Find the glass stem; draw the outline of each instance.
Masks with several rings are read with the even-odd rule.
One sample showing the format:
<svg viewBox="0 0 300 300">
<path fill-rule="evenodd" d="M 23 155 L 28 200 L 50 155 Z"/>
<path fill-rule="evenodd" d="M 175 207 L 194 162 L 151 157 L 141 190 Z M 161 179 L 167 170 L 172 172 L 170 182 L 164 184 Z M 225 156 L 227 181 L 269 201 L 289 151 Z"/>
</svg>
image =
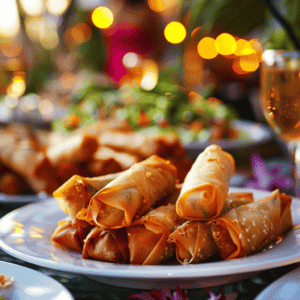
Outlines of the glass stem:
<svg viewBox="0 0 300 300">
<path fill-rule="evenodd" d="M 291 171 L 291 175 L 293 182 L 293 195 L 299 197 L 300 197 L 300 184 L 299 177 L 300 169 L 300 165 L 298 161 L 299 159 L 299 153 L 298 143 L 294 141 L 290 141 L 289 143 L 288 141 L 288 148 L 290 157 Z M 297 156 L 298 153 L 298 158 Z"/>
</svg>

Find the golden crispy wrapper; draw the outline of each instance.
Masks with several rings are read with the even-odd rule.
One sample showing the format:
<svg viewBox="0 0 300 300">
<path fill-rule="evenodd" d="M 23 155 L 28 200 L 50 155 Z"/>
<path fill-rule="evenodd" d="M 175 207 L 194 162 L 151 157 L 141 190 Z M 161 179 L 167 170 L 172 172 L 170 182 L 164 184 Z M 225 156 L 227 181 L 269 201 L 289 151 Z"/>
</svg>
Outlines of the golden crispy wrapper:
<svg viewBox="0 0 300 300">
<path fill-rule="evenodd" d="M 90 232 L 86 238 L 83 249 L 82 256 L 84 259 L 91 258 L 103 261 L 107 261 L 117 263 L 126 263 L 129 259 L 129 255 L 127 237 L 126 232 L 124 228 L 116 229 L 107 229 L 96 227 L 94 227 Z"/>
<path fill-rule="evenodd" d="M 74 135 L 68 136 L 61 141 L 57 143 L 52 145 L 46 150 L 46 154 L 50 161 L 54 166 L 58 166 L 62 161 L 66 160 L 78 162 L 83 162 L 87 161 L 92 158 L 93 155 L 98 148 L 98 144 L 97 139 L 95 136 L 87 134 L 78 134 Z"/>
<path fill-rule="evenodd" d="M 99 141 L 100 145 L 113 148 L 125 152 L 134 153 L 143 157 L 144 158 L 150 157 L 152 155 L 157 155 L 162 157 L 177 156 L 181 156 L 185 152 L 179 138 L 174 134 L 163 134 L 165 135 L 157 134 L 149 135 L 136 132 L 107 132 L 103 134 L 99 137 Z"/>
<path fill-rule="evenodd" d="M 273 242 L 288 229 L 292 227 L 291 211 L 290 209 L 292 198 L 284 194 L 280 194 L 278 189 L 270 194 L 270 195 L 252 203 L 238 207 L 231 210 L 222 216 L 216 219 L 211 221 L 213 238 L 223 259 L 229 259 L 241 257 L 254 253 L 263 249 Z"/>
<path fill-rule="evenodd" d="M 168 204 L 170 205 L 161 206 L 151 211 L 141 218 L 135 221 L 130 227 L 126 228 L 128 239 L 128 244 L 130 256 L 130 264 L 149 265 L 156 265 L 170 258 L 175 252 L 174 244 L 168 242 L 169 235 L 174 231 L 176 227 L 182 224 L 185 220 L 179 217 L 176 212 L 175 204 Z"/>
<path fill-rule="evenodd" d="M 211 226 L 207 224 L 207 221 L 187 221 L 182 225 L 178 227 L 175 231 L 170 234 L 168 241 L 176 244 L 176 257 L 178 261 L 182 264 L 188 264 L 197 263 L 202 261 L 216 254 L 217 252 L 217 247 L 213 239 L 211 230 Z M 227 198 L 221 214 L 223 214 L 233 208 L 253 202 L 253 193 L 230 193 Z"/>
<path fill-rule="evenodd" d="M 235 162 L 233 156 L 223 150 L 219 145 L 211 145 L 204 150 L 198 157 L 186 177 L 183 184 L 181 192 L 176 204 L 176 208 L 177 212 L 180 216 L 189 220 L 208 220 L 217 217 L 221 212 L 228 195 L 229 182 L 235 171 Z"/>
<path fill-rule="evenodd" d="M 97 225 L 104 228 L 118 228 L 130 226 L 131 222 L 148 211 L 148 209 L 154 205 L 173 191 L 176 181 L 176 176 L 177 170 L 171 163 L 155 155 L 139 163 L 134 164 L 131 168 L 124 172 L 100 191 L 92 197 L 88 209 L 86 219 L 89 223 Z"/>
<path fill-rule="evenodd" d="M 121 173 L 117 173 L 96 177 L 84 177 L 77 175 L 72 176 L 72 177 L 56 190 L 52 193 L 62 211 L 69 214 L 71 220 L 73 224 L 77 224 L 77 220 L 76 216 L 82 209 L 87 208 L 91 198 L 93 195 L 104 187 L 110 182 L 117 177 Z"/>
<path fill-rule="evenodd" d="M 55 231 L 53 233 L 51 237 L 51 241 L 57 245 L 62 246 L 75 251 L 81 252 L 83 249 L 83 243 L 85 238 L 91 229 L 92 227 L 90 224 L 86 223 L 81 223 L 74 227 L 73 228 L 72 223 L 68 218 L 59 222 L 59 224 Z"/>
</svg>

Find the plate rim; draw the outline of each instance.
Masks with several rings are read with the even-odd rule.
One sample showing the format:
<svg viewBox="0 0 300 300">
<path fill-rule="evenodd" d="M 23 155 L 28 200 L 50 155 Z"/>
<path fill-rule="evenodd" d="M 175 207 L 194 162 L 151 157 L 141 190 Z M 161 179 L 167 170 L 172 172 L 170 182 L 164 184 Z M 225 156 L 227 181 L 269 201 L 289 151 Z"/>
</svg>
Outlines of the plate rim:
<svg viewBox="0 0 300 300">
<path fill-rule="evenodd" d="M 64 262 L 60 262 L 52 260 L 41 258 L 26 254 L 14 249 L 10 246 L 5 244 L 0 235 L 0 248 L 9 254 L 20 259 L 40 266 L 62 271 L 79 273 L 85 275 L 93 275 L 106 277 L 142 279 L 180 279 L 184 280 L 191 279 L 204 279 L 212 277 L 216 277 L 240 274 L 261 271 L 276 267 L 292 264 L 300 261 L 300 252 L 289 256 L 281 256 L 280 261 L 273 258 L 269 255 L 273 249 L 261 252 L 242 258 L 230 260 L 223 260 L 215 262 L 203 262 L 198 264 L 184 265 L 177 264 L 173 265 L 144 266 L 125 264 L 117 264 L 92 260 L 80 260 L 87 264 L 85 266 L 80 266 Z M 30 208 L 42 205 L 43 203 L 37 202 L 19 208 L 9 213 L 0 219 L 0 228 L 2 223 L 13 217 L 24 210 L 29 210 Z M 255 193 L 270 193 L 270 191 L 252 189 L 250 188 L 242 188 L 230 187 L 230 191 L 252 191 Z M 282 243 L 277 244 L 275 248 L 281 249 L 285 241 L 293 239 L 294 232 L 294 228 L 285 235 Z M 71 256 L 72 252 L 51 245 L 61 254 Z M 293 198 L 292 204 L 297 202 L 297 209 L 300 209 L 300 201 Z M 45 199 L 45 202 L 55 202 L 55 198 Z M 94 263 L 102 268 L 91 267 Z M 245 264 L 248 267 L 245 269 Z"/>
<path fill-rule="evenodd" d="M 26 274 L 32 278 L 33 276 L 37 277 L 41 277 L 48 281 L 52 284 L 51 285 L 55 284 L 55 286 L 60 288 L 60 290 L 65 292 L 64 296 L 65 295 L 69 296 L 68 300 L 73 300 L 75 299 L 69 290 L 58 281 L 51 277 L 37 270 L 14 263 L 4 261 L 0 261 L 0 267 L 1 271 L 5 276 L 9 276 L 9 277 L 13 276 L 15 280 L 14 279 L 13 285 L 17 284 L 18 285 L 19 280 L 20 282 L 20 277 L 22 278 L 27 275 Z M 14 270 L 13 275 L 10 271 L 9 273 L 12 275 L 8 275 L 8 271 L 6 270 Z"/>
<path fill-rule="evenodd" d="M 225 139 L 213 141 L 201 142 L 194 142 L 184 143 L 184 147 L 188 150 L 193 151 L 191 150 L 203 149 L 212 143 L 220 145 L 224 150 L 230 150 L 240 148 L 247 147 L 269 142 L 273 137 L 274 135 L 270 128 L 265 124 L 261 122 L 255 122 L 247 120 L 240 119 L 232 122 L 235 124 L 239 127 L 249 128 L 253 126 L 260 129 L 264 134 L 263 138 L 257 139 L 247 139 L 243 140 L 231 139 Z"/>
</svg>

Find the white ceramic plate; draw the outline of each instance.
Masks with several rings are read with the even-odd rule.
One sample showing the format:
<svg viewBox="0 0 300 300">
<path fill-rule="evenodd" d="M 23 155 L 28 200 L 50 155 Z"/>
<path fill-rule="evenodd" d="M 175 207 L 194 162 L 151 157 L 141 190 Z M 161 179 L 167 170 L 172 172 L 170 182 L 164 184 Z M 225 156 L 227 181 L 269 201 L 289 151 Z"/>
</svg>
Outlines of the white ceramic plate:
<svg viewBox="0 0 300 300">
<path fill-rule="evenodd" d="M 198 288 L 221 285 L 249 277 L 263 270 L 294 263 L 300 261 L 300 200 L 293 199 L 292 205 L 294 228 L 285 235 L 281 243 L 275 245 L 272 249 L 243 258 L 224 261 L 211 262 L 189 265 L 181 265 L 177 264 L 152 266 L 142 266 L 123 264 L 117 264 L 86 259 L 82 259 L 80 253 L 61 249 L 52 245 L 50 237 L 56 227 L 57 222 L 66 216 L 58 207 L 54 199 L 48 199 L 43 201 L 27 205 L 8 214 L 0 220 L 0 247 L 9 254 L 25 261 L 49 268 L 88 275 L 96 280 L 118 286 L 143 289 L 162 288 L 166 286 L 173 288 L 180 284 L 183 288 Z M 256 200 L 269 194 L 270 192 L 247 189 L 231 188 L 230 191 L 252 191 Z"/>
<path fill-rule="evenodd" d="M 0 194 L 0 203 L 15 204 L 26 204 L 39 201 L 48 197 L 46 194 L 41 193 L 37 195 L 31 194 L 33 195 L 8 195 L 1 193 Z"/>
<path fill-rule="evenodd" d="M 272 131 L 264 124 L 243 120 L 238 120 L 233 123 L 233 125 L 235 128 L 243 132 L 247 132 L 249 134 L 249 138 L 243 140 L 233 139 L 223 139 L 218 141 L 198 142 L 192 142 L 185 145 L 185 147 L 191 156 L 196 156 L 203 150 L 212 143 L 217 144 L 221 146 L 223 150 L 228 151 L 232 151 L 247 147 L 251 147 L 259 145 L 268 142 L 272 139 L 273 135 Z"/>
<path fill-rule="evenodd" d="M 43 274 L 39 272 L 19 265 L 0 261 L 0 274 L 4 274 L 8 279 L 14 277 L 14 281 L 11 286 L 1 289 L 0 290 L 0 296 L 2 295 L 5 299 L 10 300 L 56 300 L 61 299 L 68 300 L 72 300 L 74 299 L 68 290 L 58 282 L 50 277 Z"/>
<path fill-rule="evenodd" d="M 300 267 L 297 267 L 297 268 L 291 271 L 280 278 L 274 282 L 270 285 L 255 298 L 255 300 L 263 300 L 267 299 L 278 300 L 299 300 L 300 296 Z"/>
</svg>

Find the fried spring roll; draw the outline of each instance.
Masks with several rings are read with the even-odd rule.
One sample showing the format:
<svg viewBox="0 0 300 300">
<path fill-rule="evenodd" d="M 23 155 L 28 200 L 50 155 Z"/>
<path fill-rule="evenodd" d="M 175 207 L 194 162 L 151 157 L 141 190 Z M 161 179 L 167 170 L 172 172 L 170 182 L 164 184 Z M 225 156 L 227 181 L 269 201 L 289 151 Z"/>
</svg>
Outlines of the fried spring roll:
<svg viewBox="0 0 300 300">
<path fill-rule="evenodd" d="M 52 164 L 56 166 L 61 162 L 65 160 L 69 160 L 77 162 L 83 162 L 91 159 L 94 153 L 98 147 L 98 143 L 96 137 L 86 134 L 79 134 L 75 135 L 69 136 L 62 141 L 56 144 L 49 147 L 46 152 L 47 156 Z"/>
<path fill-rule="evenodd" d="M 229 182 L 235 171 L 235 162 L 232 155 L 222 150 L 221 146 L 215 145 L 211 145 L 204 150 L 197 158 L 184 181 L 181 192 L 176 204 L 176 208 L 177 212 L 180 216 L 189 220 L 208 220 L 217 217 L 221 212 L 228 196 Z"/>
<path fill-rule="evenodd" d="M 72 224 L 76 224 L 77 220 L 76 215 L 83 209 L 87 208 L 90 200 L 93 195 L 104 187 L 110 182 L 117 177 L 121 173 L 119 173 L 102 176 L 89 178 L 76 175 L 73 176 L 59 188 L 52 193 L 62 211 L 69 214 Z"/>
<path fill-rule="evenodd" d="M 217 247 L 214 241 L 211 230 L 211 226 L 207 224 L 207 221 L 187 221 L 170 234 L 168 241 L 176 244 L 176 257 L 178 261 L 182 264 L 189 264 L 198 263 L 216 254 L 217 252 Z M 253 193 L 230 193 L 227 198 L 221 214 L 223 214 L 233 208 L 253 202 Z"/>
<path fill-rule="evenodd" d="M 89 164 L 89 168 L 96 176 L 118 172 L 123 170 L 127 170 L 129 168 L 135 163 L 141 161 L 141 157 L 137 155 L 130 153 L 116 151 L 110 148 L 106 147 L 100 147 L 93 156 L 93 160 Z"/>
<path fill-rule="evenodd" d="M 29 190 L 29 189 L 27 185 L 21 177 L 9 171 L 7 171 L 0 175 L 0 192 L 4 193 L 8 195 L 16 195 L 21 194 Z"/>
<path fill-rule="evenodd" d="M 182 224 L 185 220 L 179 217 L 176 212 L 175 204 L 170 204 L 163 206 L 161 206 L 151 211 L 139 219 L 133 222 L 132 226 L 126 228 L 128 239 L 128 244 L 130 256 L 130 264 L 149 265 L 156 265 L 172 257 L 175 252 L 175 245 L 167 241 L 170 234 L 174 231 L 176 227 Z"/>
<path fill-rule="evenodd" d="M 107 261 L 117 263 L 126 263 L 129 259 L 129 254 L 127 238 L 126 232 L 124 228 L 116 229 L 107 229 L 96 227 L 94 227 L 90 232 L 86 238 L 85 241 L 82 254 L 82 258 L 86 259 L 91 258 L 103 261 Z"/>
<path fill-rule="evenodd" d="M 280 194 L 278 189 L 266 197 L 252 203 L 238 207 L 231 210 L 222 216 L 216 219 L 211 221 L 212 232 L 214 240 L 223 259 L 230 259 L 242 257 L 259 251 L 263 249 L 273 242 L 288 229 L 292 227 L 291 211 L 290 209 L 292 198 L 284 194 Z"/>
<path fill-rule="evenodd" d="M 154 155 L 149 158 L 141 162 L 135 164 L 129 169 L 124 172 L 100 191 L 92 197 L 87 211 L 86 221 L 104 228 L 116 229 L 122 227 L 130 226 L 133 220 L 146 213 L 150 207 L 154 205 L 173 191 L 176 181 L 177 170 L 170 162 Z"/>
<path fill-rule="evenodd" d="M 41 182 L 43 187 L 44 191 L 50 193 L 60 185 L 56 177 L 55 170 L 46 156 L 44 152 L 36 148 L 33 143 L 29 140 L 20 140 L 11 135 L 7 134 L 3 134 L 0 138 L 0 158 L 2 163 L 17 174 L 20 175 L 30 184 L 31 180 L 37 180 Z M 33 190 L 35 190 L 34 186 L 31 186 Z"/>
<path fill-rule="evenodd" d="M 60 221 L 58 226 L 51 236 L 51 241 L 57 245 L 62 246 L 75 251 L 82 252 L 84 240 L 91 229 L 93 227 L 87 223 L 85 223 L 83 227 L 82 225 L 83 223 L 75 227 L 72 226 L 72 222 L 67 219 L 65 219 Z"/>
<path fill-rule="evenodd" d="M 110 147 L 125 152 L 134 153 L 143 157 L 144 158 L 150 157 L 150 156 L 155 154 L 162 157 L 175 156 L 181 156 L 184 151 L 184 149 L 179 139 L 176 135 L 172 134 L 156 135 L 149 135 L 136 132 L 107 132 L 102 134 L 98 140 L 100 145 Z"/>
</svg>

